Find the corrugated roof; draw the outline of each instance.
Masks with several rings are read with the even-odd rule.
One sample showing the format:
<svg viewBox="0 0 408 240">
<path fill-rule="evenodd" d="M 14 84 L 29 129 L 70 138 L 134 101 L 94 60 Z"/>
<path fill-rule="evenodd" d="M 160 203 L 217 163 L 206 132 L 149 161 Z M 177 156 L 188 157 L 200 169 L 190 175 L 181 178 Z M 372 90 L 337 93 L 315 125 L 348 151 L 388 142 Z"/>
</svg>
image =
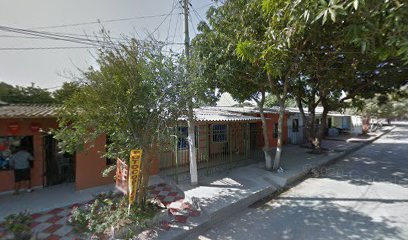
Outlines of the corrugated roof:
<svg viewBox="0 0 408 240">
<path fill-rule="evenodd" d="M 52 118 L 56 117 L 57 108 L 58 107 L 54 105 L 34 104 L 12 104 L 8 105 L 0 106 L 0 118 Z"/>
<path fill-rule="evenodd" d="M 211 106 L 207 106 L 205 107 L 200 108 L 203 109 L 214 110 L 218 111 L 236 113 L 257 114 L 259 113 L 259 109 L 256 107 L 237 107 L 215 106 L 217 107 Z M 279 109 L 279 107 L 274 107 L 272 108 L 265 108 L 264 111 L 266 113 L 277 113 Z"/>
<path fill-rule="evenodd" d="M 201 107 L 203 108 L 198 108 L 194 109 L 195 121 L 200 122 L 229 122 L 250 121 L 259 121 L 262 119 L 261 118 L 253 116 L 247 116 L 240 113 L 236 113 L 227 111 L 226 110 L 214 109 L 207 107 Z M 179 119 L 182 120 L 187 120 L 186 116 Z"/>
</svg>

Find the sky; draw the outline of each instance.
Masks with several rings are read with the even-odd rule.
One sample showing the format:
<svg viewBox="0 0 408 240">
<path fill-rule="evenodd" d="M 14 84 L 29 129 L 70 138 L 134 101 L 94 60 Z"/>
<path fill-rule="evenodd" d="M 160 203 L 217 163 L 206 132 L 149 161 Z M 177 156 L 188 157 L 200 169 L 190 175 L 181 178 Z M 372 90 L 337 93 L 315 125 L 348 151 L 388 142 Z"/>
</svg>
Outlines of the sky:
<svg viewBox="0 0 408 240">
<path fill-rule="evenodd" d="M 8 27 L 65 34 L 77 34 L 69 36 L 82 37 L 86 36 L 93 37 L 98 34 L 102 26 L 109 31 L 111 36 L 115 38 L 123 35 L 144 38 L 153 32 L 156 39 L 163 40 L 167 39 L 171 42 L 182 43 L 184 38 L 184 34 L 182 10 L 179 0 L 34 0 L 0 0 L 0 27 Z M 78 74 L 78 69 L 85 69 L 89 66 L 95 64 L 93 53 L 94 49 L 83 48 L 83 44 L 47 39 L 0 30 L 0 81 L 13 85 L 28 86 L 33 83 L 37 86 L 48 89 L 52 91 L 59 88 L 66 81 L 72 81 L 72 74 Z M 190 0 L 192 7 L 190 17 L 190 38 L 194 37 L 197 24 L 200 20 L 205 19 L 207 9 L 212 5 L 212 0 Z M 49 48 L 52 47 L 76 47 L 68 49 L 41 49 L 29 50 L 26 48 Z M 175 44 L 170 47 L 175 51 L 180 51 L 184 46 Z"/>
</svg>

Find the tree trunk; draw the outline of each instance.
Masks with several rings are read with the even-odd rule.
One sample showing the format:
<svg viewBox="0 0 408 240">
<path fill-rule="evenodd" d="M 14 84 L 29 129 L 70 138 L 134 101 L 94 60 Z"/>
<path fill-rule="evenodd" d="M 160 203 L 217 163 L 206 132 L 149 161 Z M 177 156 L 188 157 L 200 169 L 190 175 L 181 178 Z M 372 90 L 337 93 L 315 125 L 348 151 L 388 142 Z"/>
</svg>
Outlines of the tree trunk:
<svg viewBox="0 0 408 240">
<path fill-rule="evenodd" d="M 279 117 L 278 122 L 278 133 L 277 146 L 273 168 L 275 170 L 279 168 L 280 166 L 281 156 L 283 144 L 283 125 L 284 121 L 285 105 L 285 97 L 282 97 L 280 101 Z"/>
<path fill-rule="evenodd" d="M 262 129 L 263 133 L 264 145 L 263 149 L 265 156 L 265 165 L 267 169 L 271 169 L 272 167 L 272 161 L 270 156 L 269 155 L 270 148 L 269 144 L 268 127 L 264 112 L 263 104 L 258 104 L 261 119 L 262 123 Z"/>
<path fill-rule="evenodd" d="M 319 154 L 323 152 L 322 148 L 321 147 L 322 140 L 325 136 L 326 125 L 328 112 L 328 108 L 324 106 L 323 107 L 323 111 L 321 120 L 321 124 L 320 124 L 318 133 L 316 135 L 313 142 L 313 153 L 317 153 Z"/>
<path fill-rule="evenodd" d="M 195 139 L 195 132 L 194 115 L 193 108 L 190 104 L 188 107 L 188 138 L 189 150 L 190 170 L 191 184 L 193 185 L 197 185 L 198 183 L 197 161 L 196 156 L 197 156 L 196 152 Z"/>
<path fill-rule="evenodd" d="M 277 97 L 278 101 L 279 99 L 280 105 L 279 111 L 278 128 L 278 133 L 277 148 L 276 150 L 274 162 L 273 169 L 278 169 L 280 166 L 282 149 L 283 147 L 283 136 L 284 134 L 283 129 L 284 121 L 285 107 L 285 103 L 287 98 L 287 94 L 289 82 L 289 81 L 288 77 L 284 80 L 283 91 L 281 96 L 278 92 Z"/>
<path fill-rule="evenodd" d="M 309 107 L 309 118 L 307 122 L 307 139 L 309 143 L 310 143 L 312 147 L 314 146 L 313 142 L 316 137 L 316 133 L 315 118 L 315 108 L 313 108 Z"/>
<path fill-rule="evenodd" d="M 305 113 L 303 107 L 302 101 L 300 97 L 297 97 L 296 99 L 298 108 L 301 114 L 302 122 L 303 123 L 302 130 L 303 134 L 301 135 L 303 136 L 302 143 L 306 138 L 307 140 L 307 136 L 304 135 L 308 134 L 306 130 L 305 131 L 305 126 L 307 126 L 307 124 L 308 118 L 307 118 Z"/>
</svg>

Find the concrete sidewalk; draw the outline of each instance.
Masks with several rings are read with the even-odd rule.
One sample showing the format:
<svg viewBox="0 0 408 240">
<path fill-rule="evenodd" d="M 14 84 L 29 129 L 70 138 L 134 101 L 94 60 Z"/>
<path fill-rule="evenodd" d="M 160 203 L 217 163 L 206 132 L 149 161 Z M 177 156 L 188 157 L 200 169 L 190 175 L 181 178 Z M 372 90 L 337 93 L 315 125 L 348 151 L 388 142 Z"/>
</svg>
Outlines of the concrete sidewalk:
<svg viewBox="0 0 408 240">
<path fill-rule="evenodd" d="M 310 149 L 299 147 L 301 146 L 285 146 L 282 156 L 282 165 L 284 172 L 280 173 L 268 171 L 264 168 L 264 163 L 254 164 L 219 173 L 210 177 L 200 177 L 198 186 L 193 187 L 188 183 L 176 184 L 172 183 L 184 192 L 186 199 L 193 203 L 198 203 L 203 214 L 191 222 L 172 227 L 171 231 L 158 230 L 156 238 L 161 239 L 192 239 L 197 237 L 201 233 L 205 231 L 219 222 L 244 209 L 261 199 L 268 196 L 276 191 L 287 187 L 292 183 L 310 173 L 311 169 L 320 167 L 335 161 L 377 139 L 392 129 L 386 128 L 379 132 L 368 141 L 364 141 L 345 145 L 340 141 L 333 141 L 339 144 L 332 144 L 329 152 L 318 155 L 309 153 Z M 144 238 L 141 234 L 139 238 Z"/>
<path fill-rule="evenodd" d="M 74 183 L 66 183 L 40 189 L 38 189 L 30 193 L 22 192 L 18 195 L 13 195 L 9 194 L 0 196 L 0 223 L 4 218 L 4 217 L 10 214 L 17 213 L 26 210 L 30 211 L 32 213 L 47 211 L 56 208 L 63 207 L 77 203 L 81 203 L 89 201 L 93 199 L 95 194 L 108 191 L 114 190 L 114 185 L 108 185 L 79 191 L 75 191 L 75 187 Z"/>
<path fill-rule="evenodd" d="M 193 238 L 209 228 L 214 224 L 223 220 L 234 213 L 275 192 L 278 188 L 274 183 L 271 172 L 258 168 L 257 164 L 233 169 L 227 172 L 221 172 L 210 177 L 201 177 L 199 181 L 199 185 L 193 187 L 188 183 L 183 183 L 176 186 L 185 193 L 185 199 L 193 204 L 198 203 L 202 213 L 200 217 L 194 219 L 186 224 L 173 225 L 170 231 L 159 230 L 158 235 L 158 239 L 184 239 Z"/>
<path fill-rule="evenodd" d="M 94 196 L 102 192 L 117 191 L 114 184 L 107 185 L 76 191 L 74 183 L 65 183 L 39 189 L 29 193 L 23 191 L 18 195 L 6 194 L 0 195 L 0 223 L 7 215 L 27 210 L 32 213 L 36 213 L 43 212 L 57 208 L 65 207 L 70 205 L 84 203 L 94 199 Z M 158 183 L 165 182 L 158 176 L 152 176 L 149 180 L 149 185 L 155 185 Z"/>
</svg>

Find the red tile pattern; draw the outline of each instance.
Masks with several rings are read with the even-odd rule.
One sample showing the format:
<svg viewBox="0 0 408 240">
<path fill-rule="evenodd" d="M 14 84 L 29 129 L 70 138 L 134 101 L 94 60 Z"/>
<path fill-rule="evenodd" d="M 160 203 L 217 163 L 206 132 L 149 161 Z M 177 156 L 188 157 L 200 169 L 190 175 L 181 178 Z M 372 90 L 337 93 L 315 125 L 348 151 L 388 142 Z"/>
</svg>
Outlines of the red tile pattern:
<svg viewBox="0 0 408 240">
<path fill-rule="evenodd" d="M 84 204 L 73 204 L 73 205 L 61 208 L 56 208 L 45 212 L 32 214 L 31 216 L 33 220 L 31 226 L 34 236 L 38 239 L 50 239 L 54 240 L 73 239 L 82 239 L 79 234 L 73 230 L 73 226 L 69 225 L 67 221 L 73 208 L 80 207 Z M 184 194 L 178 191 L 174 188 L 164 183 L 163 183 L 150 187 L 149 197 L 160 199 L 163 204 L 168 208 L 169 220 L 160 222 L 160 227 L 166 231 L 171 229 L 171 225 L 175 223 L 179 224 L 183 224 L 187 223 L 189 217 L 196 217 L 200 216 L 200 211 L 192 209 L 190 204 L 184 202 Z M 0 223 L 0 239 L 1 239 L 8 235 L 4 227 L 4 223 Z M 178 208 L 169 206 L 173 203 L 180 203 Z"/>
</svg>

